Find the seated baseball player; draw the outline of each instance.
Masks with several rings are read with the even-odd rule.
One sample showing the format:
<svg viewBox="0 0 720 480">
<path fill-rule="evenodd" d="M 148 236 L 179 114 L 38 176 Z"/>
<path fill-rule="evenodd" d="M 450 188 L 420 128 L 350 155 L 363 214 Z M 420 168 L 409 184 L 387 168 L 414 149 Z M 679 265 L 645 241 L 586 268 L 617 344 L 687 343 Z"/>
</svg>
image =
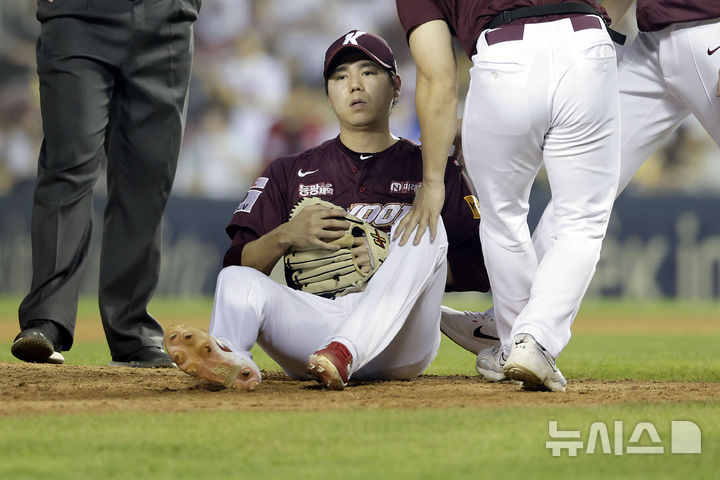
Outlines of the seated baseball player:
<svg viewBox="0 0 720 480">
<path fill-rule="evenodd" d="M 436 239 L 431 243 L 427 232 L 418 245 L 401 246 L 390 240 L 391 229 L 410 208 L 423 175 L 420 146 L 391 134 L 389 123 L 391 111 L 400 94 L 401 83 L 391 49 L 382 38 L 355 29 L 335 41 L 325 53 L 324 72 L 328 102 L 340 124 L 339 136 L 305 152 L 275 159 L 247 192 L 226 230 L 232 241 L 218 278 L 209 332 L 183 325 L 170 326 L 165 333 L 165 346 L 174 361 L 185 372 L 238 390 L 253 390 L 262 378 L 249 350 L 256 343 L 293 378 L 314 379 L 330 389 L 343 389 L 350 378 L 357 380 L 410 379 L 422 373 L 434 359 L 440 343 L 441 303 L 445 290 L 488 292 L 489 284 L 480 251 L 476 202 L 457 162 L 449 161 L 446 172 L 446 199 Z M 499 344 L 492 317 L 481 317 L 478 325 L 490 346 Z M 287 286 L 277 283 L 268 276 L 280 258 L 284 261 Z M 445 309 L 443 313 L 455 322 L 466 313 Z"/>
</svg>

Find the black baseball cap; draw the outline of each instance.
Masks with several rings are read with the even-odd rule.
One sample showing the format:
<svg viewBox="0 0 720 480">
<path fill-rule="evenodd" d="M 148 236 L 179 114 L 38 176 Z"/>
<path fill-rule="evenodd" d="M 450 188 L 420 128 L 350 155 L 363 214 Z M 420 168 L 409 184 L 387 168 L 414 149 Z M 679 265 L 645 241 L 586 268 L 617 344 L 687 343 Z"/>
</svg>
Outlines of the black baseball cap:
<svg viewBox="0 0 720 480">
<path fill-rule="evenodd" d="M 385 40 L 378 36 L 359 30 L 351 30 L 351 31 L 337 39 L 326 51 L 324 66 L 324 76 L 326 80 L 331 72 L 331 68 L 333 61 L 340 53 L 349 49 L 353 49 L 361 51 L 383 67 L 395 73 L 397 72 L 397 68 L 393 52 Z"/>
</svg>

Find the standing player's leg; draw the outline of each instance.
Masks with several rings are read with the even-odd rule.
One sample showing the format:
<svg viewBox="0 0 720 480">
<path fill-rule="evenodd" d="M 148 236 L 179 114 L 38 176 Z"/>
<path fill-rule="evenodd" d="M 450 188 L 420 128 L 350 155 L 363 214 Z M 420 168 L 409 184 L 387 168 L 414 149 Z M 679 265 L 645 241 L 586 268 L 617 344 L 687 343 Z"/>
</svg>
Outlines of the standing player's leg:
<svg viewBox="0 0 720 480">
<path fill-rule="evenodd" d="M 720 146 L 720 99 L 716 97 L 718 86 L 718 71 L 720 67 L 720 52 L 708 53 L 720 45 L 720 21 L 715 20 L 674 25 L 666 40 L 661 45 L 663 53 L 660 58 L 668 87 L 696 117 L 718 146 Z"/>
<path fill-rule="evenodd" d="M 619 65 L 618 78 L 620 95 L 621 141 L 621 164 L 618 188 L 618 195 L 627 187 L 644 162 L 681 123 L 690 113 L 689 109 L 678 96 L 674 94 L 667 83 L 663 60 L 668 31 L 653 33 L 640 33 L 628 50 L 624 59 Z"/>
<path fill-rule="evenodd" d="M 627 46 L 625 54 L 618 68 L 618 78 L 620 94 L 621 160 L 619 182 L 617 194 L 618 196 L 630 182 L 646 159 L 659 145 L 681 122 L 688 115 L 688 110 L 669 92 L 664 80 L 659 58 L 659 41 L 656 35 L 641 32 L 631 45 Z M 555 215 L 553 202 L 549 202 L 532 236 L 538 257 L 542 258 L 550 247 L 555 236 Z"/>
<path fill-rule="evenodd" d="M 621 162 L 617 196 L 625 189 L 645 161 L 669 134 L 676 129 L 689 113 L 689 109 L 669 90 L 661 64 L 660 46 L 666 40 L 660 40 L 667 33 L 641 33 L 627 48 L 623 58 L 618 67 L 618 76 L 620 109 L 621 149 Z M 551 201 L 546 208 L 533 234 L 534 245 L 539 259 L 548 251 L 556 234 L 554 205 Z"/>
<path fill-rule="evenodd" d="M 469 175 L 475 187 L 481 212 L 480 237 L 493 295 L 497 332 L 506 354 L 510 348 L 512 325 L 528 300 L 537 264 L 527 224 L 528 202 L 531 185 L 541 165 L 542 143 L 546 129 L 542 120 L 544 116 L 543 99 L 548 88 L 546 66 L 550 59 L 524 42 L 521 47 L 515 42 L 506 42 L 488 46 L 483 35 L 478 41 L 478 53 L 473 59 L 470 88 L 466 98 L 463 122 L 463 149 Z"/>
<path fill-rule="evenodd" d="M 616 192 L 620 159 L 619 108 L 615 52 L 611 42 L 601 30 L 589 29 L 575 33 L 575 44 L 556 48 L 553 53 L 557 61 L 569 66 L 554 90 L 552 113 L 553 121 L 545 138 L 544 159 L 550 184 L 555 215 L 553 244 L 539 264 L 534 280 L 530 299 L 514 325 L 512 335 L 529 334 L 556 359 L 569 340 L 571 324 L 595 270 Z"/>
<path fill-rule="evenodd" d="M 80 284 L 87 261 L 92 225 L 92 190 L 100 173 L 110 101 L 113 92 L 114 78 L 104 63 L 95 60 L 99 55 L 89 53 L 94 47 L 85 43 L 68 41 L 88 32 L 86 22 L 67 17 L 48 19 L 42 23 L 40 37 L 37 44 L 37 57 L 44 138 L 38 161 L 38 175 L 34 194 L 31 233 L 32 257 L 32 285 L 19 310 L 21 333 L 13 345 L 13 353 L 24 361 L 63 363 L 61 352 L 70 348 L 73 340 Z M 25 341 L 21 337 L 34 329 L 38 330 L 47 338 L 46 342 Z"/>
<path fill-rule="evenodd" d="M 477 190 L 482 215 L 481 238 L 492 285 L 498 329 L 506 353 L 510 346 L 508 337 L 524 337 L 521 343 L 533 348 L 521 349 L 514 345 L 504 369 L 508 377 L 554 390 L 564 390 L 564 379 L 554 365 L 554 359 L 568 341 L 570 325 L 594 270 L 616 188 L 619 164 L 617 79 L 614 50 L 606 33 L 597 27 L 575 32 L 570 20 L 526 26 L 523 44 L 498 49 L 503 43 L 485 49 L 479 41 L 471 81 L 480 80 L 475 91 L 472 84 L 467 98 L 483 106 L 465 117 L 464 129 L 472 130 L 472 135 L 464 135 L 464 150 L 469 158 L 468 167 Z M 526 219 L 530 184 L 538 165 L 524 149 L 544 154 L 554 194 L 559 195 L 560 233 L 551 253 L 539 265 L 529 235 Z M 512 353 L 527 350 L 534 366 L 533 377 L 515 375 L 522 363 Z M 563 247 L 567 248 L 567 255 L 559 254 Z M 537 352 L 543 353 L 547 361 L 540 359 Z M 543 47 L 552 42 L 556 47 Z"/>
<path fill-rule="evenodd" d="M 100 271 L 99 303 L 104 327 L 114 364 L 127 364 L 141 366 L 171 366 L 170 358 L 162 351 L 163 329 L 146 310 L 159 278 L 162 215 L 172 187 L 183 133 L 186 103 L 193 53 L 192 22 L 196 16 L 193 12 L 178 14 L 175 1 L 131 3 L 132 15 L 127 27 L 133 38 L 127 59 L 121 66 L 122 85 L 117 94 L 116 109 L 108 143 L 108 197 L 105 212 Z"/>
</svg>

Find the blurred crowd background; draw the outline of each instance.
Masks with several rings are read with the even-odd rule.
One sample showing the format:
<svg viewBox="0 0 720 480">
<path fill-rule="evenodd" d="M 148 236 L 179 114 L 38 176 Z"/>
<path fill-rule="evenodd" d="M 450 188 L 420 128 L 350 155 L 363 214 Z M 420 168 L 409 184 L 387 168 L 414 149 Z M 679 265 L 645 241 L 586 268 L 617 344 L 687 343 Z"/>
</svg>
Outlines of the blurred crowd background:
<svg viewBox="0 0 720 480">
<path fill-rule="evenodd" d="M 378 34 L 387 40 L 395 52 L 403 82 L 401 99 L 392 116 L 392 129 L 396 135 L 418 141 L 419 130 L 414 112 L 414 67 L 395 9 L 395 2 L 387 0 L 205 0 L 195 29 L 195 56 L 186 131 L 173 195 L 239 200 L 265 166 L 277 156 L 304 150 L 336 135 L 339 129 L 327 103 L 323 86 L 322 67 L 325 50 L 338 37 L 355 28 Z M 35 2 L 28 0 L 1 0 L 0 5 L 0 195 L 6 194 L 21 183 L 33 181 L 42 134 L 34 49 L 40 26 L 35 18 Z M 628 194 L 637 195 L 671 192 L 699 194 L 717 194 L 720 190 L 720 151 L 694 119 L 689 119 L 641 171 Z M 466 91 L 469 60 L 458 50 L 461 96 Z"/>
</svg>

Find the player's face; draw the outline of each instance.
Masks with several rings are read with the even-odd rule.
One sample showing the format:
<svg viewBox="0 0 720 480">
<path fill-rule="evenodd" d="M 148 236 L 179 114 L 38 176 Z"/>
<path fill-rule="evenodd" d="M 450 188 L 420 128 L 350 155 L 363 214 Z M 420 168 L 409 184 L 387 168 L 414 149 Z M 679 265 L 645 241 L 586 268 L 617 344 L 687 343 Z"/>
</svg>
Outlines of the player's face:
<svg viewBox="0 0 720 480">
<path fill-rule="evenodd" d="M 328 98 L 329 104 L 337 116 L 342 128 L 365 129 L 372 130 L 389 128 L 389 117 L 393 99 L 399 95 L 399 76 L 393 84 L 390 79 L 388 72 L 381 66 L 360 53 L 353 53 L 344 57 L 328 78 Z"/>
</svg>

